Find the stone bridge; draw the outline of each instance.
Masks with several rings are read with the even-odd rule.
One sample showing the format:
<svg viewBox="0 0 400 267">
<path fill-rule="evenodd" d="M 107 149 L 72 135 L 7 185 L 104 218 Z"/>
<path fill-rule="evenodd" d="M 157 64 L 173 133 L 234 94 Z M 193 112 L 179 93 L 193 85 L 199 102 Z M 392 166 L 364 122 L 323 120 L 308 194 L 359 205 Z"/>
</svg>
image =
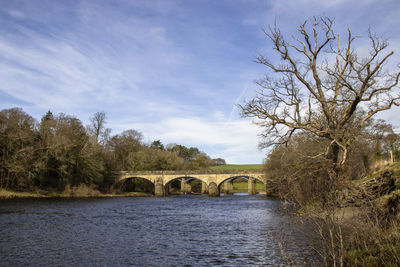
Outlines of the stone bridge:
<svg viewBox="0 0 400 267">
<path fill-rule="evenodd" d="M 233 180 L 240 178 L 246 178 L 248 181 L 248 195 L 256 194 L 256 190 L 255 181 L 258 180 L 266 185 L 266 179 L 262 170 L 201 170 L 199 171 L 140 171 L 136 172 L 130 171 L 122 171 L 118 173 L 118 181 L 120 181 L 131 178 L 139 178 L 146 179 L 155 185 L 155 196 L 163 196 L 168 193 L 171 182 L 178 179 L 181 181 L 181 190 L 185 191 L 188 186 L 188 182 L 193 179 L 199 179 L 202 183 L 202 194 L 208 193 L 209 196 L 219 196 L 222 189 L 227 194 L 231 193 L 233 189 Z M 225 187 L 221 188 L 223 183 Z"/>
</svg>

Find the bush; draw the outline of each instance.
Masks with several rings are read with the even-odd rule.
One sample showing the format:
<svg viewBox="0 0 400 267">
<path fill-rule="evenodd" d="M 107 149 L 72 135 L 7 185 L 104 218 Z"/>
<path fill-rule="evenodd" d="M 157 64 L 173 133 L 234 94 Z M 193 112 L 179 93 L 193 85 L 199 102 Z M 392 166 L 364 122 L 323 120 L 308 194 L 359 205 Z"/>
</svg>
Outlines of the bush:
<svg viewBox="0 0 400 267">
<path fill-rule="evenodd" d="M 63 194 L 64 196 L 75 197 L 96 197 L 101 195 L 101 193 L 92 186 L 90 186 L 83 184 L 79 184 L 81 185 L 71 187 L 68 185 L 66 186 Z"/>
</svg>

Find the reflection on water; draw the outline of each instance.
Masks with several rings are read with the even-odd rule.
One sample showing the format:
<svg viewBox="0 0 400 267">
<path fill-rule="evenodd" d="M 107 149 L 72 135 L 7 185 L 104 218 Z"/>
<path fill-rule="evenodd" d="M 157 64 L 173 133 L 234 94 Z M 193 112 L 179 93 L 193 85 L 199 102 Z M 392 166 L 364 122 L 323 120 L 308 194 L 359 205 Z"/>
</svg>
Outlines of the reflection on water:
<svg viewBox="0 0 400 267">
<path fill-rule="evenodd" d="M 120 266 L 273 266 L 286 264 L 274 236 L 286 236 L 286 240 L 291 241 L 285 251 L 299 262 L 315 257 L 307 246 L 307 237 L 301 225 L 293 223 L 296 218 L 290 218 L 279 212 L 279 202 L 260 196 L 239 195 L 210 198 L 203 196 L 186 195 L 161 198 L 120 198 L 98 199 L 64 199 L 6 200 L 0 201 L 0 266 Z"/>
</svg>

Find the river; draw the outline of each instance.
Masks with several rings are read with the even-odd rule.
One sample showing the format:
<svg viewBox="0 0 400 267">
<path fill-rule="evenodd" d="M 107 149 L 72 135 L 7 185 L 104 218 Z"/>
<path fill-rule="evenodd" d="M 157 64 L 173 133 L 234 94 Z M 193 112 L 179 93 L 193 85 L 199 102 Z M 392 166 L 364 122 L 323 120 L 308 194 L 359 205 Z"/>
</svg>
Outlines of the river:
<svg viewBox="0 0 400 267">
<path fill-rule="evenodd" d="M 298 222 L 298 218 L 285 215 L 280 210 L 280 202 L 260 196 L 236 195 L 215 198 L 199 195 L 187 195 L 158 198 L 150 197 L 103 198 L 81 199 L 19 199 L 0 201 L 0 266 L 273 266 L 286 265 L 287 261 L 282 255 L 278 245 L 278 240 L 284 241 L 284 251 L 298 262 L 309 261 L 310 266 L 315 256 L 308 247 L 309 241 L 308 230 Z"/>
</svg>

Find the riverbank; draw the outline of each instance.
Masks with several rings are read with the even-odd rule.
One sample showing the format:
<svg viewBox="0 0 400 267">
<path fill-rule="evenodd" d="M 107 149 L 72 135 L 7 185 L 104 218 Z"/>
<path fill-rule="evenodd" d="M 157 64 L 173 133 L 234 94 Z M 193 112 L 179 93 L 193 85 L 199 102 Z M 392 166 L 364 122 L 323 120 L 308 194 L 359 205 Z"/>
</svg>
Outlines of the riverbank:
<svg viewBox="0 0 400 267">
<path fill-rule="evenodd" d="M 35 192 L 17 191 L 2 189 L 0 189 L 0 199 L 7 199 L 30 198 L 96 198 L 119 197 L 150 197 L 154 196 L 153 194 L 140 192 L 129 192 L 108 194 L 102 193 L 100 191 L 85 187 L 79 187 L 75 188 L 68 188 L 63 192 L 47 191 L 43 190 L 39 190 Z M 232 193 L 247 193 L 247 182 L 245 183 L 238 183 L 237 187 L 235 186 Z M 257 184 L 257 190 L 258 194 L 266 195 L 265 189 L 263 185 Z M 178 195 L 183 193 L 177 192 Z M 190 193 L 193 194 L 201 194 L 199 193 Z"/>
<path fill-rule="evenodd" d="M 352 181 L 340 191 L 335 192 L 334 196 L 322 207 L 319 202 L 302 207 L 296 214 L 314 222 L 316 232 L 320 233 L 321 243 L 319 253 L 329 262 L 339 264 L 344 263 L 348 266 L 399 266 L 400 262 L 400 162 L 385 166 L 381 169 L 376 171 L 361 179 Z"/>
<path fill-rule="evenodd" d="M 399 266 L 400 262 L 400 163 L 398 162 L 388 165 L 364 178 L 353 182 L 354 187 L 344 193 L 344 200 L 348 200 L 349 204 L 346 209 L 353 207 L 356 211 L 351 218 L 346 221 L 346 225 L 353 224 L 353 244 L 347 248 L 347 252 L 346 259 L 349 266 Z"/>
<path fill-rule="evenodd" d="M 29 192 L 22 192 L 3 189 L 0 189 L 0 199 L 6 199 L 29 198 L 96 198 L 119 197 L 146 197 L 153 196 L 152 194 L 139 192 L 129 192 L 118 194 L 105 194 L 98 191 L 94 193 L 93 192 L 89 193 L 82 192 L 78 193 L 65 192 L 49 192 L 45 191 Z"/>
</svg>

